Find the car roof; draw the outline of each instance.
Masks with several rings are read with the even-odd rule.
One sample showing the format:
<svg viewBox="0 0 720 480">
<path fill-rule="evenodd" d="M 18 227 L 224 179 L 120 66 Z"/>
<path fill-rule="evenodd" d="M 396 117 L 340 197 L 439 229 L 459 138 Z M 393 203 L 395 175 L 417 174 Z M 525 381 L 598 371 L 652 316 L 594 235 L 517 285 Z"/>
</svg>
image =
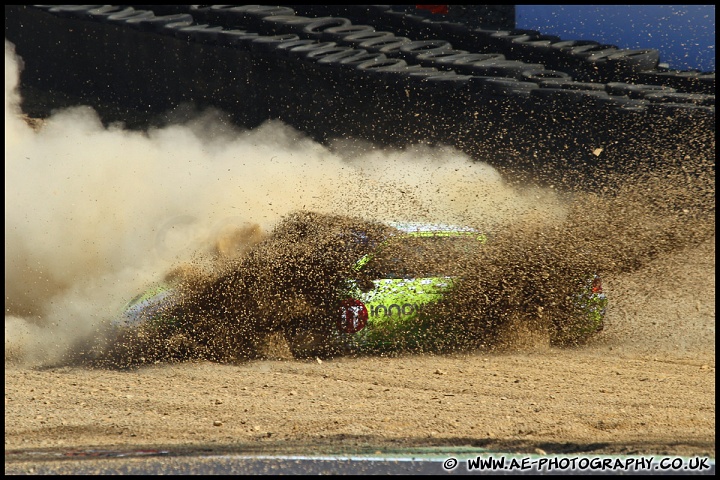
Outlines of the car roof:
<svg viewBox="0 0 720 480">
<path fill-rule="evenodd" d="M 436 235 L 447 235 L 473 233 L 479 233 L 476 229 L 466 226 L 462 226 L 438 223 L 414 222 L 385 222 L 390 226 L 400 231 L 409 235 L 417 235 L 419 236 L 431 234 Z"/>
</svg>

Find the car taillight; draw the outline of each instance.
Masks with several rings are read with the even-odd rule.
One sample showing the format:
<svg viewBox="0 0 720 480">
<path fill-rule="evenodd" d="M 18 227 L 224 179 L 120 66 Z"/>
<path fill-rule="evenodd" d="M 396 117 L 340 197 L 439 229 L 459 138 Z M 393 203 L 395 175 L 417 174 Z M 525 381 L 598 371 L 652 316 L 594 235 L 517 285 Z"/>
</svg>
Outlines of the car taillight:
<svg viewBox="0 0 720 480">
<path fill-rule="evenodd" d="M 337 327 L 341 332 L 350 334 L 355 333 L 361 330 L 367 325 L 368 313 L 366 306 L 361 301 L 354 299 L 347 299 L 342 301 L 340 307 L 340 315 L 337 321 Z"/>
<path fill-rule="evenodd" d="M 599 294 L 603 293 L 602 282 L 601 278 L 600 277 L 596 275 L 593 280 L 591 286 L 591 290 L 592 294 Z"/>
</svg>

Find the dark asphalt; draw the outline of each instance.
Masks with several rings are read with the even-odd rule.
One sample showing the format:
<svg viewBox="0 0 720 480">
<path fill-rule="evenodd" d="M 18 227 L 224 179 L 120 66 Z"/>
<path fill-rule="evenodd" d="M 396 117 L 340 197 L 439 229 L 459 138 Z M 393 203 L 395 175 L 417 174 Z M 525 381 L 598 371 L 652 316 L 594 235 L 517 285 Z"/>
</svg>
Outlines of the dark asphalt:
<svg viewBox="0 0 720 480">
<path fill-rule="evenodd" d="M 8 462 L 6 457 L 5 474 L 68 475 L 84 474 L 119 475 L 263 475 L 267 474 L 278 475 L 361 475 L 412 474 L 426 475 L 449 474 L 529 474 L 551 473 L 538 465 L 539 459 L 552 460 L 590 458 L 627 461 L 628 456 L 578 457 L 531 456 L 506 455 L 506 461 L 516 460 L 516 468 L 525 460 L 525 468 L 518 468 L 490 469 L 469 468 L 468 458 L 435 458 L 398 457 L 394 458 L 371 457 L 253 456 L 232 455 L 212 456 L 166 456 L 161 454 L 146 457 L 138 456 L 107 458 L 89 456 L 81 459 L 58 458 L 50 460 L 45 458 L 37 462 L 30 461 Z M 655 456 L 650 464 L 650 469 L 638 469 L 634 466 L 622 469 L 609 468 L 582 469 L 577 466 L 552 471 L 555 474 L 618 474 L 622 475 L 643 474 L 715 474 L 715 459 L 696 457 L 688 458 Z M 682 461 L 686 468 L 680 471 L 664 468 L 673 461 Z M 501 458 L 501 454 L 494 454 L 495 459 Z M 454 464 L 454 469 L 445 468 Z"/>
</svg>

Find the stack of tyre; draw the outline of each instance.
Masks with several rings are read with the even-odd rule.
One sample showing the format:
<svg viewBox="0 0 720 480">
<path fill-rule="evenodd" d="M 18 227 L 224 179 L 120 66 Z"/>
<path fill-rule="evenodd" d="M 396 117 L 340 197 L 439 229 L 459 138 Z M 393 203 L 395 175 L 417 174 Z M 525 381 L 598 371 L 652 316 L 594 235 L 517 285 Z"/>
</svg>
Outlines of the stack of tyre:
<svg viewBox="0 0 720 480">
<path fill-rule="evenodd" d="M 656 50 L 626 50 L 593 42 L 566 40 L 532 31 L 479 29 L 388 6 L 134 5 L 36 6 L 6 6 L 6 36 L 25 60 L 24 81 L 41 89 L 57 89 L 99 107 L 108 102 L 134 112 L 160 113 L 184 104 L 218 108 L 229 113 L 237 124 L 251 128 L 269 119 L 279 119 L 322 141 L 340 136 L 398 145 L 417 142 L 450 144 L 476 155 L 506 150 L 578 153 L 579 162 L 606 146 L 636 143 L 639 133 L 670 117 L 674 120 L 670 133 L 691 125 L 714 131 L 714 73 L 672 71 L 661 67 Z"/>
</svg>

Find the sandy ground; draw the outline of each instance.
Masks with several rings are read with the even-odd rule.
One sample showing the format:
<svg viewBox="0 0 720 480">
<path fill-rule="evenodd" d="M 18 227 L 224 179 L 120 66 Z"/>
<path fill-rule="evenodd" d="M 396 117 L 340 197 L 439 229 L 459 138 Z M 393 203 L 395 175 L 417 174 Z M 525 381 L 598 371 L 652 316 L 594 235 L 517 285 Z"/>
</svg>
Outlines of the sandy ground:
<svg viewBox="0 0 720 480">
<path fill-rule="evenodd" d="M 169 447 L 219 453 L 319 453 L 388 452 L 394 449 L 434 446 L 470 446 L 517 452 L 696 455 L 715 456 L 715 238 L 700 246 L 657 259 L 640 271 L 606 280 L 606 290 L 612 300 L 606 329 L 594 345 L 573 349 L 536 348 L 528 351 L 437 356 L 412 356 L 299 361 L 283 359 L 283 351 L 276 352 L 277 358 L 236 365 L 197 363 L 152 366 L 132 371 L 91 370 L 71 367 L 36 369 L 5 367 L 5 461 L 22 461 L 23 453 L 97 448 L 132 449 Z"/>
</svg>

